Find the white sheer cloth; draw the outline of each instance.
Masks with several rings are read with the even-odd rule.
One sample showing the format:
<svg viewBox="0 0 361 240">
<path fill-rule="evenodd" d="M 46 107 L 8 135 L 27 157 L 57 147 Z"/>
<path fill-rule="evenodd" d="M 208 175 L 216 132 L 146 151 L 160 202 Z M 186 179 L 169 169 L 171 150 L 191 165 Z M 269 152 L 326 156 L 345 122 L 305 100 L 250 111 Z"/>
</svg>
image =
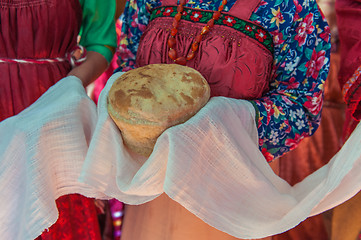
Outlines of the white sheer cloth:
<svg viewBox="0 0 361 240">
<path fill-rule="evenodd" d="M 357 146 L 361 146 L 361 131 L 360 126 L 341 151 L 324 167 L 300 183 L 293 187 L 274 174 L 258 148 L 258 137 L 254 117 L 254 109 L 248 101 L 218 97 L 214 98 L 194 117 L 185 123 L 168 129 L 159 137 L 152 154 L 147 160 L 141 157 L 130 154 L 123 145 L 121 135 L 106 111 L 107 94 L 113 82 L 121 74 L 117 74 L 110 78 L 100 97 L 98 108 L 98 122 L 89 149 L 82 173 L 81 180 L 110 196 L 129 204 L 139 204 L 152 200 L 163 192 L 210 225 L 231 235 L 241 238 L 260 238 L 283 232 L 295 226 L 309 216 L 323 212 L 350 198 L 361 189 L 361 151 Z"/>
<path fill-rule="evenodd" d="M 325 211 L 349 199 L 361 189 L 361 129 L 360 124 L 340 151 L 331 159 L 329 163 L 293 187 L 275 175 L 258 149 L 257 138 L 257 130 L 254 122 L 254 108 L 246 101 L 218 97 L 214 98 L 195 116 L 185 123 L 168 129 L 160 137 L 151 156 L 147 159 L 132 154 L 124 148 L 120 133 L 106 112 L 106 96 L 112 83 L 122 73 L 117 73 L 110 78 L 100 97 L 97 115 L 94 105 L 83 90 L 80 81 L 74 78 L 65 78 L 53 87 L 28 109 L 17 116 L 0 123 L 0 183 L 0 235 L 6 239 L 33 239 L 44 229 L 49 228 L 58 216 L 54 200 L 60 195 L 77 192 L 89 197 L 108 198 L 116 198 L 128 204 L 140 204 L 152 200 L 164 192 L 204 221 L 218 229 L 240 238 L 259 238 L 283 232 L 293 227 L 308 217 Z"/>
<path fill-rule="evenodd" d="M 80 193 L 87 196 L 94 196 L 105 199 L 105 195 L 84 184 L 77 181 L 84 161 L 90 140 L 94 130 L 97 118 L 96 107 L 93 101 L 88 98 L 80 80 L 74 76 L 63 79 L 48 91 L 31 106 L 15 116 L 0 122 L 0 239 L 8 239 L 21 240 L 34 239 L 57 220 L 58 216 L 55 199 L 63 195 L 71 193 Z"/>
</svg>

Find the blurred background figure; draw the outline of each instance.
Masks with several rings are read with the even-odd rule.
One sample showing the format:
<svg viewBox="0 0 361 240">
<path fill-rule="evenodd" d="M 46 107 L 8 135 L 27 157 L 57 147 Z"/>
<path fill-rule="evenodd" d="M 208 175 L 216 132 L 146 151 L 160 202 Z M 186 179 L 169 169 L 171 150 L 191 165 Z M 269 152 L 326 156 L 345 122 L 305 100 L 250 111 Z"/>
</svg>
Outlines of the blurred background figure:
<svg viewBox="0 0 361 240">
<path fill-rule="evenodd" d="M 337 18 L 337 25 L 339 30 L 340 46 L 340 52 L 341 62 L 339 76 L 339 80 L 342 90 L 343 97 L 347 105 L 346 116 L 343 135 L 343 141 L 346 141 L 356 126 L 360 122 L 361 116 L 361 30 L 360 26 L 361 22 L 361 0 L 336 0 L 335 6 Z M 332 217 L 331 228 L 331 240 L 361 240 L 361 193 L 359 192 L 356 196 L 342 204 L 334 208 Z"/>
</svg>

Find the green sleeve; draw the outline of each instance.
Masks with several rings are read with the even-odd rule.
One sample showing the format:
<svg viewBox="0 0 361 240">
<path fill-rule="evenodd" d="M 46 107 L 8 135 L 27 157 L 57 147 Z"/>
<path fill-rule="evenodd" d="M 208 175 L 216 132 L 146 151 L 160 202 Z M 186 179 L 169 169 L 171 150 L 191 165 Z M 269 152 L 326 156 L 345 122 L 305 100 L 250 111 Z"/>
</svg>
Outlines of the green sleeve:
<svg viewBox="0 0 361 240">
<path fill-rule="evenodd" d="M 87 51 L 93 51 L 97 52 L 101 54 L 110 62 L 113 58 L 114 50 L 117 46 L 117 39 L 115 25 L 115 20 L 116 0 L 79 0 L 83 10 L 81 30 L 80 31 L 80 45 L 86 48 Z"/>
</svg>

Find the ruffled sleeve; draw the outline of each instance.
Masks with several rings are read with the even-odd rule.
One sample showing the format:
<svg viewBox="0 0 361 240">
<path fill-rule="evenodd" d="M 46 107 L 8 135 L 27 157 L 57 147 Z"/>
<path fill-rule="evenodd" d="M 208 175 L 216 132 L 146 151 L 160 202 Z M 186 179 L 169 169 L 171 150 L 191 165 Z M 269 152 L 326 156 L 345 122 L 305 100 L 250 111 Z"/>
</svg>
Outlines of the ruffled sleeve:
<svg viewBox="0 0 361 240">
<path fill-rule="evenodd" d="M 255 12 L 251 17 L 252 20 L 266 28 L 273 37 L 275 51 L 274 56 L 274 66 L 270 83 L 270 91 L 263 97 L 253 102 L 258 114 L 257 118 L 260 148 L 265 157 L 269 161 L 295 148 L 302 139 L 313 134 L 319 126 L 323 101 L 323 86 L 328 74 L 330 53 L 330 33 L 329 28 L 324 18 L 321 14 L 315 1 L 280 1 L 276 0 L 267 2 L 262 1 Z"/>
<path fill-rule="evenodd" d="M 117 39 L 115 27 L 115 16 L 116 2 L 112 0 L 79 0 L 83 10 L 82 23 L 80 34 L 81 38 L 80 41 L 80 45 L 84 46 L 88 51 L 94 51 L 99 53 L 103 55 L 109 63 L 113 57 L 114 51 L 117 45 Z"/>
</svg>

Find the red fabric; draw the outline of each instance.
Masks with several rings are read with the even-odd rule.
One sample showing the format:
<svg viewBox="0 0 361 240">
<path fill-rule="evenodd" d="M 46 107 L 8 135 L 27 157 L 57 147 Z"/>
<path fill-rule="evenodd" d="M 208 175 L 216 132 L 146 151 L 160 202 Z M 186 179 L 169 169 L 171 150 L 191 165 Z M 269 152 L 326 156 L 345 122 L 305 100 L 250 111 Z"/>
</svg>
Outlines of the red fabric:
<svg viewBox="0 0 361 240">
<path fill-rule="evenodd" d="M 60 197 L 56 202 L 59 212 L 59 218 L 56 223 L 49 228 L 49 231 L 45 231 L 37 240 L 73 240 L 78 239 L 85 240 L 87 239 L 92 240 L 101 239 L 100 232 L 97 215 L 97 211 L 94 203 L 94 199 L 90 199 L 78 194 L 73 194 Z"/>
<path fill-rule="evenodd" d="M 81 18 L 81 14 L 79 14 L 80 7 L 78 1 L 49 1 L 41 0 L 37 1 L 17 0 L 0 0 L 0 29 L 0 57 L 5 58 L 15 58 L 19 59 L 34 58 L 49 58 L 64 57 L 68 50 L 75 46 Z M 0 121 L 18 113 L 30 105 L 58 80 L 65 76 L 70 69 L 68 62 L 53 64 L 33 64 L 11 63 L 0 63 L 1 78 L 0 83 Z"/>
<path fill-rule="evenodd" d="M 235 98 L 250 99 L 260 98 L 268 89 L 271 69 L 272 67 L 273 55 L 256 41 L 252 40 L 244 34 L 235 30 L 230 35 L 229 30 L 225 31 L 224 26 L 214 25 L 212 30 L 205 35 L 200 43 L 195 58 L 187 62 L 187 66 L 198 70 L 207 80 L 211 89 L 211 96 L 223 96 Z M 162 63 L 166 63 L 170 64 L 174 62 L 168 56 L 167 52 L 169 49 L 167 42 L 170 35 L 169 24 L 174 19 L 166 17 L 162 17 L 151 21 L 144 33 L 137 52 L 136 67 L 144 66 L 149 64 Z M 178 56 L 185 56 L 193 43 L 193 38 L 188 36 L 196 36 L 200 33 L 203 26 L 199 24 L 195 25 L 189 22 L 184 22 L 179 25 L 176 37 L 177 44 L 176 49 Z M 235 4 L 230 11 L 235 17 L 243 18 L 246 11 L 242 10 L 238 11 L 238 8 L 245 7 L 241 4 Z M 252 7 L 258 0 L 247 1 L 250 11 L 255 10 Z M 225 48 L 230 49 L 227 51 L 218 51 Z M 172 1 L 173 5 L 176 5 L 176 1 Z M 160 29 L 155 32 L 154 29 Z"/>
<path fill-rule="evenodd" d="M 93 99 L 95 103 L 97 103 L 99 99 L 99 96 L 101 92 L 106 84 L 108 79 L 112 76 L 113 72 L 118 68 L 118 64 L 117 61 L 118 57 L 117 54 L 115 54 L 107 70 L 99 77 L 98 77 L 94 83 L 94 86 L 92 98 Z"/>
<path fill-rule="evenodd" d="M 306 221 L 301 223 L 294 228 L 279 235 L 274 236 L 273 235 L 272 240 L 329 240 L 328 234 L 325 229 L 323 217 L 321 215 L 317 215 L 307 219 Z"/>
<path fill-rule="evenodd" d="M 359 76 L 355 82 L 352 85 L 348 91 L 346 95 L 346 102 L 351 115 L 355 120 L 360 121 L 361 119 L 361 76 Z"/>
<path fill-rule="evenodd" d="M 360 121 L 355 119 L 352 115 L 353 112 L 349 109 L 346 111 L 345 118 L 345 123 L 343 127 L 343 142 L 345 142 L 350 136 Z"/>
<path fill-rule="evenodd" d="M 339 75 L 339 82 L 342 87 L 354 73 L 357 68 L 361 65 L 361 30 L 360 26 L 361 22 L 361 0 L 337 0 L 335 6 L 337 17 L 337 22 L 339 33 L 341 57 L 341 62 L 342 62 Z M 361 77 L 354 82 L 354 83 L 346 94 L 345 98 L 346 98 L 348 106 L 352 116 L 357 120 L 361 120 Z"/>
<path fill-rule="evenodd" d="M 75 47 L 81 21 L 81 7 L 78 0 L 54 0 L 50 1 L 46 0 L 31 1 L 27 0 L 0 0 L 0 57 L 13 59 L 46 58 L 63 58 L 69 51 Z M 67 75 L 71 68 L 68 62 L 60 63 L 35 64 L 13 63 L 0 63 L 0 121 L 19 113 L 35 101 L 50 87 Z M 93 209 L 94 201 L 79 195 L 72 195 L 59 198 L 56 202 L 60 212 L 60 218 L 50 229 L 50 233 L 44 234 L 39 238 L 58 240 L 63 239 L 89 239 L 93 240 L 100 239 L 97 224 L 96 213 Z"/>
</svg>

